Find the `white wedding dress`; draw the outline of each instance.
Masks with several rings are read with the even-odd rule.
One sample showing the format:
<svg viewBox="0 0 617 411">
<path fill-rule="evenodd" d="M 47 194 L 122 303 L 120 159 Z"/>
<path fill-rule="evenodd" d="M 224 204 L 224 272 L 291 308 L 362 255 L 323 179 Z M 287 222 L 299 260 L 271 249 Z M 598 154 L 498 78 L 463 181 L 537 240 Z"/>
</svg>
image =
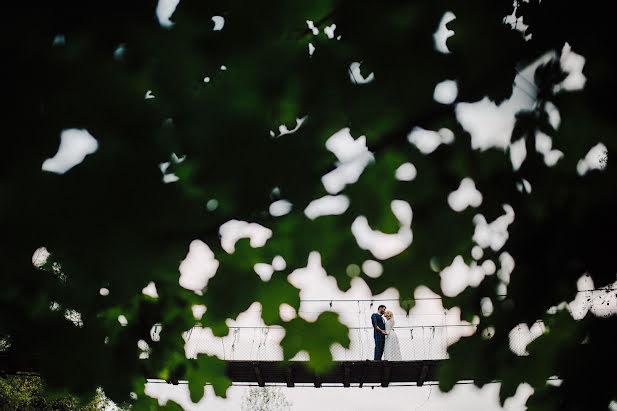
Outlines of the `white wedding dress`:
<svg viewBox="0 0 617 411">
<path fill-rule="evenodd" d="M 389 334 L 385 336 L 384 360 L 393 361 L 401 361 L 401 355 L 398 337 L 393 329 L 396 322 L 392 319 L 386 321 L 385 326 L 385 331 Z"/>
</svg>

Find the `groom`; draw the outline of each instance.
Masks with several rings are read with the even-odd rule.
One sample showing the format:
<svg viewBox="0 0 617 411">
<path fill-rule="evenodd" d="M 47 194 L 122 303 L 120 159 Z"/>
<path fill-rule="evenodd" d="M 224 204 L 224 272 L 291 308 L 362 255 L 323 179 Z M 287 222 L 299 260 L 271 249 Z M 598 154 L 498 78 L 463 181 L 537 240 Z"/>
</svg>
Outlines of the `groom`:
<svg viewBox="0 0 617 411">
<path fill-rule="evenodd" d="M 372 314 L 371 319 L 372 324 L 374 331 L 375 348 L 374 355 L 374 360 L 381 360 L 383 355 L 385 342 L 385 335 L 388 335 L 385 331 L 385 325 L 384 321 L 382 317 L 386 310 L 386 306 L 381 304 L 378 308 L 377 313 Z"/>
</svg>

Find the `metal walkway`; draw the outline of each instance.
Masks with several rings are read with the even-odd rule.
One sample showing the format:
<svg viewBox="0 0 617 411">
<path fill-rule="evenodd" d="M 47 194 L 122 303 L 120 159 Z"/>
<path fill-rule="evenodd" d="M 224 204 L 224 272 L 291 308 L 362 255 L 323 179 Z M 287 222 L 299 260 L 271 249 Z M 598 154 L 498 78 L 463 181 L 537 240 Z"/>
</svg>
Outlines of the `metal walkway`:
<svg viewBox="0 0 617 411">
<path fill-rule="evenodd" d="M 394 382 L 414 382 L 420 387 L 427 381 L 436 381 L 436 372 L 439 365 L 443 360 L 399 361 L 342 361 L 336 362 L 334 367 L 326 373 L 317 375 L 307 367 L 306 362 L 300 361 L 281 362 L 273 361 L 228 361 L 227 374 L 233 382 L 246 383 L 254 383 L 262 387 L 268 384 L 283 383 L 292 388 L 297 384 L 311 384 L 318 388 L 324 385 L 341 384 L 345 387 L 356 385 L 361 387 L 365 384 L 379 384 L 383 387 L 387 387 Z"/>
</svg>

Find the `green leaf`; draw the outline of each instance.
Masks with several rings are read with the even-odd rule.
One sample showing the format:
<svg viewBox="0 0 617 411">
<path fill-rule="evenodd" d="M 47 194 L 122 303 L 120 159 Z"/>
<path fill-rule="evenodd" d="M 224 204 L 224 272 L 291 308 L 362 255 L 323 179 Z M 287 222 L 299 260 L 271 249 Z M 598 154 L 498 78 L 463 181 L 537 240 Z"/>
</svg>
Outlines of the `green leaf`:
<svg viewBox="0 0 617 411">
<path fill-rule="evenodd" d="M 308 366 L 318 372 L 325 371 L 333 365 L 330 349 L 331 345 L 335 343 L 340 343 L 343 347 L 348 348 L 350 343 L 348 328 L 339 322 L 337 314 L 330 312 L 325 312 L 319 315 L 315 322 L 308 322 L 301 318 L 296 318 L 292 320 L 285 326 L 286 332 L 285 336 L 281 342 L 284 357 L 287 361 L 299 352 L 304 350 L 308 352 L 310 359 Z"/>
<path fill-rule="evenodd" d="M 186 378 L 189 382 L 189 389 L 191 400 L 195 403 L 199 402 L 204 394 L 204 387 L 208 382 L 212 385 L 216 395 L 225 398 L 227 389 L 231 386 L 231 382 L 226 375 L 226 362 L 215 357 L 203 354 L 199 354 L 195 360 L 187 360 L 188 362 L 186 373 Z"/>
</svg>

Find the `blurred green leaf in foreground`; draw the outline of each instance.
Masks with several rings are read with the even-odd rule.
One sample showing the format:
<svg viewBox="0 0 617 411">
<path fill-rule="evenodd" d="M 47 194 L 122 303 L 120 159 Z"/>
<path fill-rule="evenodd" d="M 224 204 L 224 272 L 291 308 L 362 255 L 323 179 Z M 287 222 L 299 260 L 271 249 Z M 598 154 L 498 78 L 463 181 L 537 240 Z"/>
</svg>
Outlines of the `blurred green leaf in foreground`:
<svg viewBox="0 0 617 411">
<path fill-rule="evenodd" d="M 40 371 L 50 390 L 88 398 L 101 386 L 112 400 L 145 403 L 144 377 L 188 378 L 192 401 L 198 401 L 207 382 L 223 397 L 229 384 L 222 361 L 212 356 L 186 360 L 182 333 L 198 323 L 190 308 L 203 304 L 208 308 L 200 323 L 220 336 L 229 332 L 226 323 L 258 300 L 267 325 L 283 325 L 285 358 L 305 349 L 317 371 L 331 365 L 330 344 L 349 345 L 348 332 L 333 313 L 324 313 L 314 324 L 299 318 L 285 323 L 278 314 L 281 303 L 299 309 L 299 291 L 286 280 L 316 250 L 326 271 L 343 291 L 359 276 L 377 294 L 392 286 L 406 299 L 422 284 L 443 296 L 445 307 L 460 306 L 463 319 L 478 322 L 478 333 L 449 348 L 451 357 L 440 373 L 440 387 L 447 391 L 462 377 L 483 385 L 488 377 L 502 381 L 501 401 L 514 394 L 520 383 L 529 383 L 536 391 L 527 403 L 530 409 L 601 409 L 617 396 L 614 378 L 600 378 L 592 364 L 611 370 L 617 366 L 611 343 L 615 341 L 615 283 L 616 181 L 607 153 L 615 152 L 615 75 L 613 14 L 606 2 L 488 1 L 381 2 L 322 0 L 307 2 L 180 1 L 170 20 L 157 16 L 155 1 L 19 2 L 6 6 L 2 28 L 4 81 L 4 152 L 0 190 L 3 240 L 0 297 L 0 339 L 12 357 L 40 357 Z M 178 269 L 194 239 L 205 243 L 218 263 L 215 275 L 192 290 L 180 286 Z M 468 266 L 494 267 L 478 285 L 447 292 L 440 275 L 459 255 Z M 254 223 L 268 230 L 264 242 L 222 244 L 218 231 L 229 221 Z M 351 229 L 365 226 L 406 239 L 405 248 L 386 256 L 360 241 Z M 605 308 L 574 314 L 562 305 L 582 295 L 576 284 L 585 274 L 595 289 L 605 287 Z M 522 359 L 509 349 L 509 331 L 542 319 L 547 326 Z M 310 201 L 327 196 L 345 196 L 347 206 L 332 215 L 307 218 Z M 257 263 L 270 263 L 282 255 L 286 267 L 264 282 L 252 269 Z M 481 199 L 462 206 L 449 196 L 471 180 Z M 355 269 L 368 259 L 380 259 L 384 274 L 374 279 Z M 473 106 L 485 109 L 472 125 L 464 114 Z M 352 141 L 343 150 L 330 140 L 334 134 Z M 493 312 L 482 316 L 481 301 L 491 300 Z M 140 359 L 139 340 L 148 345 L 149 356 Z M 141 293 L 153 281 L 157 297 Z M 155 324 L 163 328 L 156 342 L 150 332 Z M 514 93 L 527 99 L 525 104 L 514 103 Z M 393 204 L 412 211 L 395 214 Z M 555 375 L 562 385 L 548 384 Z"/>
</svg>

